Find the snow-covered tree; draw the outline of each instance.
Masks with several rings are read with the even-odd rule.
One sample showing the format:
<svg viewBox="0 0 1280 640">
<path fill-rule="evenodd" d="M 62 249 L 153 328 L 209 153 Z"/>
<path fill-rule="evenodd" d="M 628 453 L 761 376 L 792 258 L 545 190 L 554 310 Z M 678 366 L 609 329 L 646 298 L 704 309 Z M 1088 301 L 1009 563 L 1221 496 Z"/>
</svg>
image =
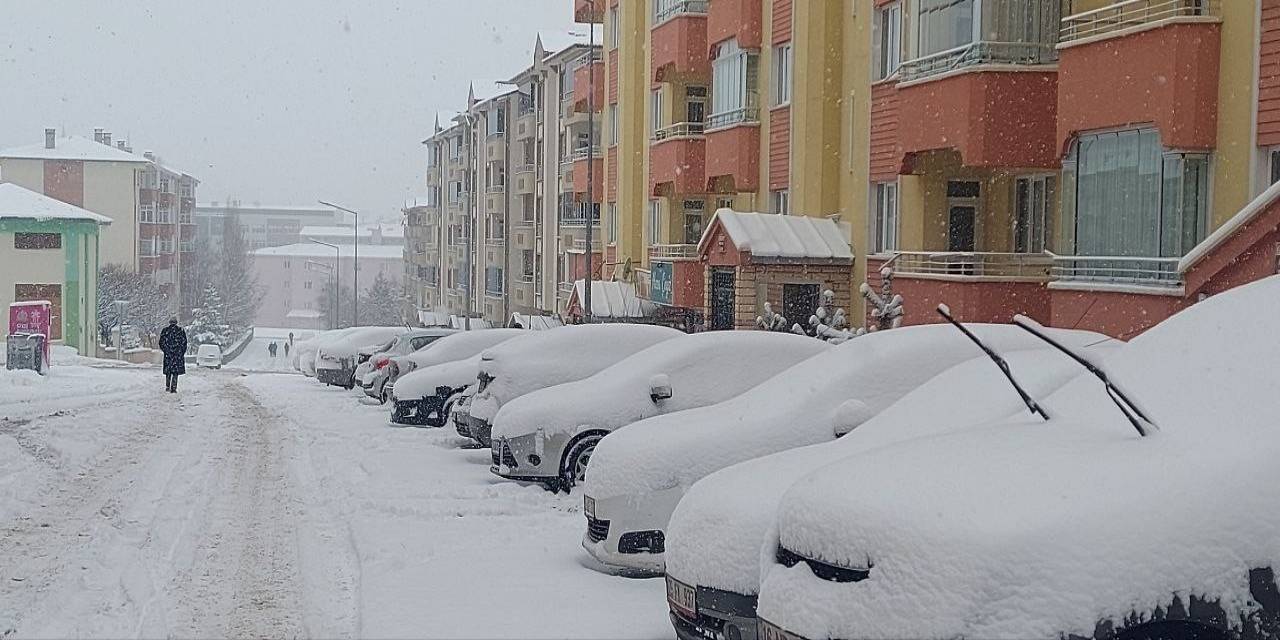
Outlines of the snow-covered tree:
<svg viewBox="0 0 1280 640">
<path fill-rule="evenodd" d="M 397 282 L 379 271 L 373 283 L 361 292 L 359 302 L 359 324 L 366 326 L 393 326 L 402 324 L 401 303 L 401 294 Z"/>
<path fill-rule="evenodd" d="M 892 287 L 893 271 L 892 266 L 886 265 L 880 269 L 882 281 L 881 290 L 878 294 L 869 284 L 863 283 L 860 287 L 860 292 L 869 304 L 872 321 L 869 330 L 874 331 L 896 328 L 902 325 L 904 312 L 902 295 L 893 293 Z"/>
<path fill-rule="evenodd" d="M 257 285 L 253 270 L 253 260 L 247 244 L 237 215 L 233 213 L 224 217 L 223 226 L 222 252 L 214 281 L 224 302 L 223 317 L 235 335 L 239 335 L 252 326 L 264 294 Z"/>
<path fill-rule="evenodd" d="M 764 314 L 756 318 L 757 327 L 762 330 L 783 332 L 788 331 L 787 320 L 783 315 L 774 312 L 770 303 L 765 301 L 764 306 Z"/>
<path fill-rule="evenodd" d="M 354 326 L 354 300 L 351 288 L 345 285 L 341 286 L 336 298 L 338 315 L 335 315 L 335 297 L 332 284 L 326 283 L 316 295 L 316 308 L 324 312 L 326 319 L 333 324 L 333 328 L 341 328 Z"/>
<path fill-rule="evenodd" d="M 835 293 L 829 289 L 822 292 L 820 305 L 809 318 L 807 327 L 795 323 L 792 327 L 792 332 L 802 335 L 806 335 L 837 344 L 842 343 L 861 334 L 850 330 L 845 309 L 835 307 Z"/>
<path fill-rule="evenodd" d="M 226 321 L 224 315 L 225 307 L 220 293 L 215 285 L 210 284 L 205 287 L 201 305 L 193 310 L 193 321 L 188 328 L 188 338 L 192 344 L 217 344 L 224 348 L 232 344 L 237 334 Z"/>
<path fill-rule="evenodd" d="M 116 301 L 126 300 L 130 303 L 125 308 L 123 322 L 137 330 L 141 335 L 156 335 L 174 313 L 171 301 L 159 288 L 151 277 L 137 273 L 117 264 L 110 264 L 102 267 L 98 273 L 96 318 L 101 336 L 109 334 L 121 319 Z"/>
</svg>

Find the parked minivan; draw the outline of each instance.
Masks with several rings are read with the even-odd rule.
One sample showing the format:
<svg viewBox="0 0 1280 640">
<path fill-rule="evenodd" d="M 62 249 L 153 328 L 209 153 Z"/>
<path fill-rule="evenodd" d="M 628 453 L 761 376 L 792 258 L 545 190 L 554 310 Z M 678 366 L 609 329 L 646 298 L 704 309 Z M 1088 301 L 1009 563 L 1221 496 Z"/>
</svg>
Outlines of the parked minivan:
<svg viewBox="0 0 1280 640">
<path fill-rule="evenodd" d="M 216 344 L 203 344 L 198 347 L 196 357 L 196 363 L 198 367 L 220 369 L 222 365 L 222 352 L 220 346 Z"/>
</svg>

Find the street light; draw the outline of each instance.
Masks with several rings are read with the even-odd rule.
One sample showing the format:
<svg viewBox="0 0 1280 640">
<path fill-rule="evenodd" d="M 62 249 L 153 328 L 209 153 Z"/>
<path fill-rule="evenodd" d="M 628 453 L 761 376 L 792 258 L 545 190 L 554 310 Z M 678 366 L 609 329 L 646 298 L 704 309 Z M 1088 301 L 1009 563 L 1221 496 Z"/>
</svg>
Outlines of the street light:
<svg viewBox="0 0 1280 640">
<path fill-rule="evenodd" d="M 336 311 L 338 291 L 335 281 L 335 267 L 324 263 L 307 260 L 306 265 L 320 268 L 328 271 L 333 298 L 335 302 L 335 311 L 332 317 L 331 329 L 337 329 L 338 318 Z"/>
<path fill-rule="evenodd" d="M 318 200 L 319 204 L 352 214 L 354 217 L 353 238 L 354 242 L 353 271 L 353 326 L 358 326 L 358 299 L 359 295 L 358 282 L 358 230 L 359 226 L 358 217 L 358 212 L 323 200 Z"/>
<path fill-rule="evenodd" d="M 475 187 L 475 176 L 473 170 L 475 138 L 474 140 L 475 118 L 469 111 L 459 115 L 464 119 L 467 146 L 466 177 L 465 187 L 463 191 L 467 221 L 467 233 L 465 250 L 466 280 L 466 312 L 464 316 L 464 331 L 471 331 L 471 315 L 473 304 L 473 292 L 474 276 L 472 244 L 476 236 L 476 219 L 478 211 L 472 212 L 472 206 L 474 202 L 473 191 Z"/>
<path fill-rule="evenodd" d="M 584 278 L 583 309 L 583 323 L 590 323 L 592 316 L 592 290 L 593 246 L 592 247 L 594 217 L 592 208 L 594 204 L 594 190 L 593 186 L 594 168 L 594 149 L 596 144 L 594 126 L 594 98 L 595 74 L 592 66 L 595 62 L 595 24 L 589 24 L 587 61 L 588 73 L 588 117 L 587 174 L 587 191 L 585 241 L 585 256 L 586 266 Z M 587 0 L 589 13 L 594 16 L 596 0 Z"/>
<path fill-rule="evenodd" d="M 313 243 L 329 247 L 335 250 L 335 264 L 333 273 L 334 285 L 334 295 L 333 299 L 335 315 L 335 328 L 340 328 L 341 323 L 341 319 L 339 311 L 340 307 L 340 249 L 338 245 L 324 242 L 314 239 L 308 239 Z"/>
</svg>

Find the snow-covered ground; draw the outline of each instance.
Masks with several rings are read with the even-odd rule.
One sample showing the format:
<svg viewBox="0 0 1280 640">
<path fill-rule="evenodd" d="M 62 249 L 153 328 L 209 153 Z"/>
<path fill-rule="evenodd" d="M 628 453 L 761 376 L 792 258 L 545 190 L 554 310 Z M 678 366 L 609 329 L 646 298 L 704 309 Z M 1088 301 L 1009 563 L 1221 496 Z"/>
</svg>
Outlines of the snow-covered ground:
<svg viewBox="0 0 1280 640">
<path fill-rule="evenodd" d="M 488 473 L 489 451 L 462 448 L 467 442 L 448 431 L 390 428 L 385 409 L 360 404 L 353 393 L 321 386 L 303 376 L 202 370 L 183 377 L 177 396 L 163 393 L 160 372 L 152 367 L 102 368 L 63 364 L 40 380 L 21 372 L 0 372 L 0 589 L 0 636 L 43 637 L 270 636 L 481 637 L 670 637 L 662 582 L 619 578 L 590 570 L 579 542 L 583 525 L 580 495 L 555 496 L 540 489 L 499 481 Z"/>
<path fill-rule="evenodd" d="M 285 355 L 284 346 L 291 331 L 294 335 L 294 345 L 310 337 L 317 332 L 307 330 L 271 328 L 256 328 L 254 334 L 254 339 L 240 355 L 226 365 L 228 368 L 260 372 L 277 371 L 292 371 L 291 359 Z M 271 342 L 277 343 L 278 348 L 275 358 L 270 355 L 268 348 Z"/>
</svg>

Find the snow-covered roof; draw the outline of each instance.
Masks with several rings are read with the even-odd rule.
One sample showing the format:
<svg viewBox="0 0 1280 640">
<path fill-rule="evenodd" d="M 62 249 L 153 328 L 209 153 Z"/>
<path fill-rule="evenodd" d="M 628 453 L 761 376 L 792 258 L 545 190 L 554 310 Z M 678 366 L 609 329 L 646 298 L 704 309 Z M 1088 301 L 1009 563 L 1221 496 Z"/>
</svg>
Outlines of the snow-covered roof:
<svg viewBox="0 0 1280 640">
<path fill-rule="evenodd" d="M 349 237 L 353 235 L 353 229 L 349 226 L 304 226 L 300 231 L 300 236 L 327 237 Z M 381 224 L 375 226 L 380 227 L 382 236 L 390 238 L 404 238 L 404 227 L 398 224 Z M 357 233 L 359 237 L 369 237 L 373 235 L 374 225 L 361 227 Z"/>
<path fill-rule="evenodd" d="M 634 284 L 625 282 L 592 280 L 592 315 L 597 318 L 608 319 L 638 319 L 652 316 L 656 311 L 656 305 L 639 297 Z M 578 308 L 582 306 L 585 290 L 584 280 L 577 280 L 574 284 L 574 290 L 571 300 L 576 300 Z"/>
<path fill-rule="evenodd" d="M 417 315 L 420 324 L 427 327 L 451 327 L 451 315 L 447 312 L 418 310 Z"/>
<path fill-rule="evenodd" d="M 474 91 L 474 96 L 478 104 L 483 103 L 508 94 L 518 91 L 518 86 L 511 84 L 506 81 L 478 81 L 473 85 Z"/>
<path fill-rule="evenodd" d="M 725 208 L 718 210 L 707 230 L 711 231 L 717 220 L 740 251 L 749 251 L 754 258 L 853 260 L 854 256 L 849 241 L 850 234 L 847 225 L 840 224 L 831 219 L 806 216 L 738 212 Z M 699 244 L 699 252 L 703 251 L 711 234 L 705 232 Z"/>
<path fill-rule="evenodd" d="M 25 159 L 53 159 L 76 160 L 96 162 L 149 163 L 150 161 L 140 156 L 129 153 L 111 146 L 78 136 L 63 136 L 55 139 L 54 149 L 46 148 L 44 142 L 0 150 L 0 158 Z"/>
<path fill-rule="evenodd" d="M 332 247 L 308 242 L 259 249 L 254 251 L 255 256 L 318 257 L 333 257 L 336 253 Z M 404 247 L 397 245 L 359 245 L 359 258 L 399 259 L 403 257 Z M 352 257 L 356 245 L 338 245 L 338 255 L 343 258 Z"/>
<path fill-rule="evenodd" d="M 111 224 L 111 218 L 101 215 L 24 188 L 12 183 L 2 183 L 0 187 L 0 219 L 70 220 L 92 221 L 101 224 Z"/>
<path fill-rule="evenodd" d="M 310 319 L 319 318 L 327 314 L 324 311 L 304 309 L 298 310 L 296 309 L 289 312 L 286 317 L 291 318 L 308 318 Z"/>
<path fill-rule="evenodd" d="M 544 60 L 553 57 L 571 47 L 578 45 L 585 47 L 590 43 L 587 35 L 581 32 L 565 32 L 553 31 L 541 35 L 544 50 L 546 54 Z M 603 34 L 598 31 L 595 38 L 596 46 L 600 47 L 603 41 Z M 592 28 L 599 29 L 593 25 L 588 25 Z"/>
<path fill-rule="evenodd" d="M 534 315 L 517 313 L 513 313 L 510 324 L 512 326 L 519 326 L 526 329 L 537 330 L 544 330 L 553 328 L 563 326 L 563 322 L 559 317 L 542 315 Z"/>
</svg>

